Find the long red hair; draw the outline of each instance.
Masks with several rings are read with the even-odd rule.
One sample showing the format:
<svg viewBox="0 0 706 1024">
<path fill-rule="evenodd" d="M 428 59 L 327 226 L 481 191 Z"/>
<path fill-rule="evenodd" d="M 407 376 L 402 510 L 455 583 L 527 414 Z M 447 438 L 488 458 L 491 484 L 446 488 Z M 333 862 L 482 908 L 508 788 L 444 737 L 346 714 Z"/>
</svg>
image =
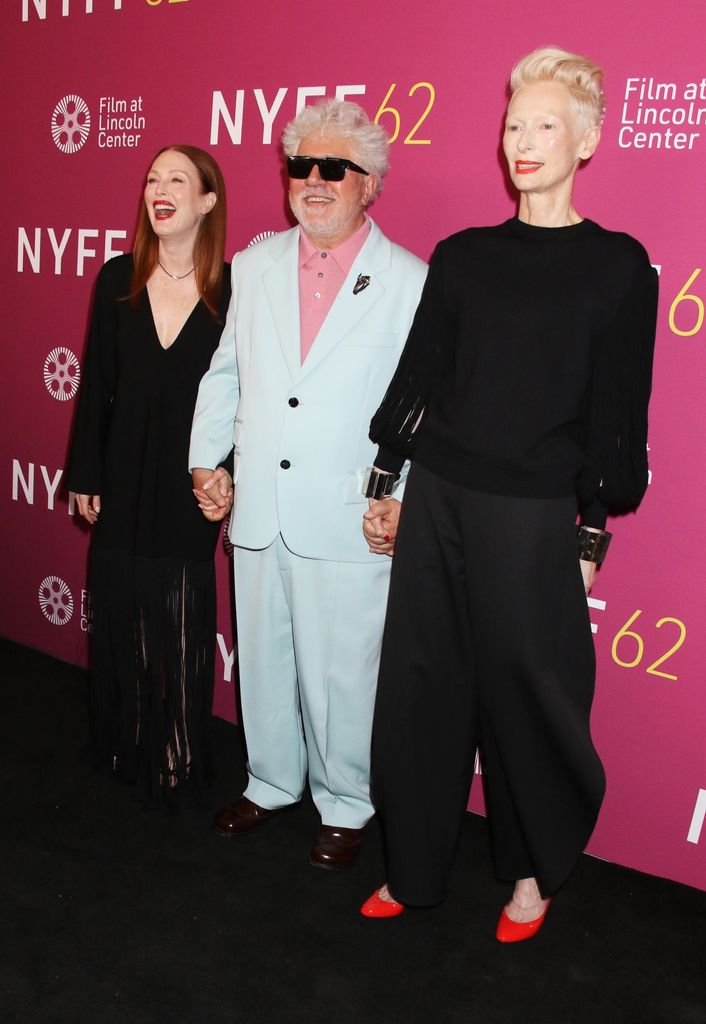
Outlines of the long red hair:
<svg viewBox="0 0 706 1024">
<path fill-rule="evenodd" d="M 218 306 L 222 285 L 227 215 L 225 181 L 216 160 L 207 152 L 195 146 L 177 144 L 163 147 L 155 156 L 151 163 L 165 151 L 176 151 L 187 157 L 197 169 L 201 183 L 203 193 L 213 192 L 218 200 L 209 212 L 203 215 L 193 251 L 197 291 L 214 318 L 218 320 Z M 131 292 L 128 297 L 132 305 L 137 305 L 138 297 L 157 265 L 159 241 L 152 228 L 144 201 L 140 207 L 133 251 L 134 263 Z"/>
</svg>

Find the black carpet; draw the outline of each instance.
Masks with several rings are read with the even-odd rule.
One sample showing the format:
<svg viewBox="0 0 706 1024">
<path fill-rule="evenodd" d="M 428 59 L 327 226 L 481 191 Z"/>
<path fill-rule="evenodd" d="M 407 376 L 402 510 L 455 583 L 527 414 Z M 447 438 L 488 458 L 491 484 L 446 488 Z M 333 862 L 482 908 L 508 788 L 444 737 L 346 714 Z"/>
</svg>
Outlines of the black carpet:
<svg viewBox="0 0 706 1024">
<path fill-rule="evenodd" d="M 177 815 L 142 809 L 129 789 L 93 775 L 85 762 L 85 672 L 0 639 L 0 662 L 3 674 L 0 734 L 1 791 L 0 1024 L 44 1022 L 94 1024 L 291 1024 L 438 1024 L 706 1024 L 706 893 L 584 857 L 551 908 L 544 929 L 532 942 L 502 947 L 494 938 L 495 919 L 510 890 L 494 882 L 484 819 L 468 815 L 449 901 L 439 909 L 409 912 L 392 921 L 366 921 L 357 912 L 358 905 L 385 877 L 376 823 L 370 824 L 361 861 L 352 871 L 335 874 L 310 867 L 307 854 L 319 826 L 311 803 L 274 818 L 259 835 L 223 840 L 209 829 L 213 810 L 240 792 L 244 775 L 238 729 L 214 719 L 217 778 L 206 807 L 183 807 Z"/>
</svg>

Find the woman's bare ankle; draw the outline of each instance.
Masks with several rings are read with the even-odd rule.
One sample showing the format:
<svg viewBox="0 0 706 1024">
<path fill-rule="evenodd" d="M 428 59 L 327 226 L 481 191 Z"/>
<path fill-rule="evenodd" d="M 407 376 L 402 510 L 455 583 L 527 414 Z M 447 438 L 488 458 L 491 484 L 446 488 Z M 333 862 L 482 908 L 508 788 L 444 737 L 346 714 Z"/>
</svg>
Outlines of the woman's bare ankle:
<svg viewBox="0 0 706 1024">
<path fill-rule="evenodd" d="M 517 880 L 512 898 L 505 907 L 505 911 L 510 920 L 519 923 L 527 923 L 537 919 L 543 915 L 550 900 L 543 898 L 535 877 Z"/>
<path fill-rule="evenodd" d="M 386 902 L 397 902 L 397 901 L 390 891 L 388 884 L 389 883 L 385 883 L 378 891 L 378 895 L 380 899 Z"/>
</svg>

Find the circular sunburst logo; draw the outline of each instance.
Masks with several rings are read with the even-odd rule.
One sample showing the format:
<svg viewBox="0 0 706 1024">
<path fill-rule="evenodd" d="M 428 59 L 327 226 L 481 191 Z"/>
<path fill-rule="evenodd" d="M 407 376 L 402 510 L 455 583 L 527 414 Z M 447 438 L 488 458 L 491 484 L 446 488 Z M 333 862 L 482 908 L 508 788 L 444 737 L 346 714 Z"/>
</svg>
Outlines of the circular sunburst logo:
<svg viewBox="0 0 706 1024">
<path fill-rule="evenodd" d="M 90 111 L 85 101 L 79 95 L 69 95 L 60 100 L 53 112 L 51 120 L 51 129 L 53 138 L 56 145 L 63 153 L 72 154 L 82 148 L 88 137 L 91 124 Z"/>
<path fill-rule="evenodd" d="M 50 352 L 45 360 L 43 369 L 44 381 L 48 391 L 53 398 L 60 401 L 71 400 L 77 392 L 80 379 L 80 365 L 78 359 L 70 349 L 63 347 L 57 347 Z"/>
<path fill-rule="evenodd" d="M 45 617 L 54 625 L 63 625 L 69 622 L 73 613 L 74 604 L 71 592 L 67 584 L 57 576 L 47 576 L 39 586 L 38 597 L 40 606 Z"/>
<path fill-rule="evenodd" d="M 255 235 L 248 244 L 248 248 L 268 238 L 273 237 L 278 233 L 272 230 L 268 230 Z"/>
</svg>

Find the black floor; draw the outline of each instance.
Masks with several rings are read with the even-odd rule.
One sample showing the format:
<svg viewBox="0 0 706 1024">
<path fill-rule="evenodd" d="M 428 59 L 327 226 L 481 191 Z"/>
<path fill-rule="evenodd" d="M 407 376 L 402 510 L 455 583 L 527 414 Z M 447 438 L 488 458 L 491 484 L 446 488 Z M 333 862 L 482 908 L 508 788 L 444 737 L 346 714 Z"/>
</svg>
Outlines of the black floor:
<svg viewBox="0 0 706 1024">
<path fill-rule="evenodd" d="M 0 706 L 0 878 L 0 1023 L 113 1024 L 291 1024 L 403 1024 L 706 1024 L 706 893 L 584 857 L 554 903 L 541 934 L 531 942 L 505 947 L 494 940 L 496 917 L 509 889 L 494 882 L 483 819 L 468 815 L 450 899 L 441 909 L 408 912 L 393 921 L 366 921 L 357 912 L 358 904 L 385 878 L 377 826 L 371 823 L 360 863 L 350 872 L 333 874 L 310 867 L 307 853 L 318 827 L 311 804 L 272 820 L 258 836 L 224 841 L 209 829 L 212 810 L 239 792 L 243 774 L 237 728 L 214 721 L 218 776 L 206 809 L 185 808 L 176 816 L 142 810 L 129 790 L 91 774 L 82 757 L 85 740 L 84 672 L 1 639 L 2 699 Z"/>
</svg>

